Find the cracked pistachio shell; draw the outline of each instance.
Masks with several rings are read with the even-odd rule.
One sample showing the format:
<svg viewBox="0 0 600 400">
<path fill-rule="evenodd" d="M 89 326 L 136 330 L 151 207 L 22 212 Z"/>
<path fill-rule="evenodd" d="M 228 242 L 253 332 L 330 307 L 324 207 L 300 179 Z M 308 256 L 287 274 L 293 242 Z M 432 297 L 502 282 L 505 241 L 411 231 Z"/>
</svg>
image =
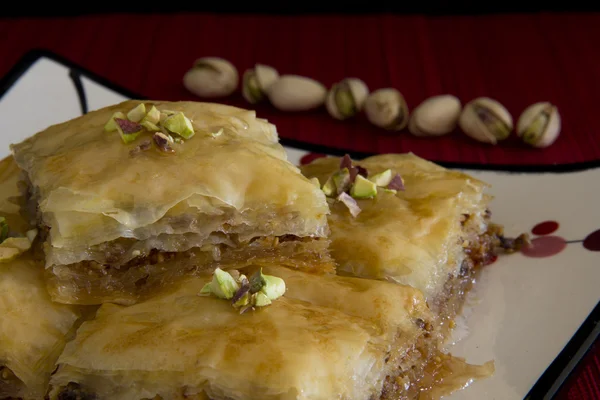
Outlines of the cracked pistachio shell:
<svg viewBox="0 0 600 400">
<path fill-rule="evenodd" d="M 268 94 L 269 99 L 274 107 L 282 111 L 304 111 L 314 109 L 321 106 L 324 103 L 327 91 L 324 85 L 312 79 L 306 77 L 295 75 L 284 75 L 274 82 L 269 89 Z"/>
<path fill-rule="evenodd" d="M 517 135 L 526 143 L 531 146 L 539 148 L 547 147 L 554 143 L 558 137 L 561 129 L 561 119 L 557 107 L 548 102 L 539 102 L 532 105 L 525 109 L 519 118 L 517 125 Z"/>
<path fill-rule="evenodd" d="M 461 103 L 459 99 L 451 95 L 439 95 L 427 99 L 414 109 L 411 115 L 408 127 L 410 132 L 416 136 L 439 136 L 447 134 L 451 132 L 456 128 L 461 111 Z"/>
<path fill-rule="evenodd" d="M 466 104 L 459 118 L 459 125 L 462 131 L 470 137 L 481 142 L 493 144 L 497 144 L 497 142 L 508 138 L 513 128 L 513 120 L 511 115 L 505 107 L 497 101 L 486 97 L 481 97 L 473 100 Z"/>
<path fill-rule="evenodd" d="M 237 88 L 239 81 L 238 72 L 234 65 L 225 59 L 214 57 L 207 57 L 196 60 L 194 66 L 183 76 L 183 83 L 187 90 L 200 97 L 207 98 L 212 98 L 225 97 L 231 95 Z"/>
<path fill-rule="evenodd" d="M 246 70 L 243 77 L 242 95 L 250 104 L 255 104 L 263 100 L 268 92 L 269 89 L 279 77 L 279 73 L 275 68 L 261 64 L 256 64 L 254 68 Z"/>
<path fill-rule="evenodd" d="M 352 117 L 362 110 L 365 101 L 369 93 L 367 85 L 361 80 L 357 78 L 348 78 L 333 85 L 329 91 L 325 102 L 326 108 L 329 114 L 335 119 L 342 120 Z"/>
<path fill-rule="evenodd" d="M 367 98 L 364 105 L 364 111 L 368 120 L 376 126 L 389 130 L 398 131 L 403 129 L 407 125 L 409 118 L 409 112 L 408 107 L 404 98 L 398 90 L 391 88 L 379 89 L 370 94 Z"/>
</svg>

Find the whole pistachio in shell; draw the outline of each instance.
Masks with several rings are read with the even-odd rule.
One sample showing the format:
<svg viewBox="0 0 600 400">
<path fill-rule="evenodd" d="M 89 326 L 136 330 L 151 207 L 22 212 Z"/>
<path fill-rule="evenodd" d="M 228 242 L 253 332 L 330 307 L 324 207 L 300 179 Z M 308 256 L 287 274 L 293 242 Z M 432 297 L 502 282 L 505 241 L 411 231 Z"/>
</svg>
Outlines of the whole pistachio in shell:
<svg viewBox="0 0 600 400">
<path fill-rule="evenodd" d="M 329 91 L 326 98 L 325 103 L 328 113 L 333 117 L 339 120 L 343 120 L 352 117 L 361 111 L 369 92 L 367 85 L 361 80 L 357 78 L 347 78 L 340 82 L 333 85 Z"/>
<path fill-rule="evenodd" d="M 405 99 L 399 91 L 393 88 L 379 89 L 370 94 L 367 98 L 364 105 L 364 111 L 368 120 L 376 126 L 389 130 L 397 131 L 403 129 L 407 125 L 409 118 L 409 111 Z"/>
<path fill-rule="evenodd" d="M 408 127 L 410 132 L 416 136 L 439 136 L 447 134 L 453 131 L 456 127 L 461 111 L 461 102 L 457 97 L 450 95 L 439 95 L 427 99 L 414 109 L 411 115 Z"/>
<path fill-rule="evenodd" d="M 486 97 L 481 97 L 473 100 L 466 104 L 459 118 L 459 125 L 461 129 L 465 134 L 478 141 L 493 144 L 497 144 L 497 142 L 508 138 L 513 128 L 513 120 L 511 115 L 505 107 L 497 101 Z"/>
<path fill-rule="evenodd" d="M 243 77 L 242 95 L 249 103 L 254 104 L 264 100 L 269 89 L 279 77 L 278 71 L 273 67 L 261 64 L 256 64 L 254 68 L 246 70 Z"/>
<path fill-rule="evenodd" d="M 192 68 L 186 72 L 183 78 L 183 83 L 187 90 L 200 97 L 209 98 L 225 97 L 231 95 L 237 88 L 239 81 L 238 71 L 232 63 L 224 59 L 216 57 L 206 57 L 196 60 Z"/>
<path fill-rule="evenodd" d="M 273 106 L 282 111 L 304 111 L 316 108 L 323 104 L 326 96 L 327 91 L 324 85 L 310 78 L 296 75 L 283 75 L 270 86 L 267 94 Z"/>
<path fill-rule="evenodd" d="M 517 125 L 517 135 L 527 144 L 534 147 L 541 148 L 550 146 L 557 139 L 561 129 L 561 120 L 560 115 L 556 106 L 548 102 L 538 102 L 526 108 L 519 118 Z"/>
</svg>

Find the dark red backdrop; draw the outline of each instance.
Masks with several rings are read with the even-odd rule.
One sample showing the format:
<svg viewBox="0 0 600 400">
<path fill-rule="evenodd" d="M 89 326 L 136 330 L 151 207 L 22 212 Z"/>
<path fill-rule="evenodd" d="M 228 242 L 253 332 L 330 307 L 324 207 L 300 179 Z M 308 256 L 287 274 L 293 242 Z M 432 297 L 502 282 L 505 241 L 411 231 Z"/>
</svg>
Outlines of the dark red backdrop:
<svg viewBox="0 0 600 400">
<path fill-rule="evenodd" d="M 277 124 L 281 136 L 329 146 L 341 146 L 364 152 L 397 152 L 410 151 L 432 160 L 500 164 L 547 164 L 589 161 L 600 158 L 600 137 L 597 131 L 600 84 L 600 14 L 545 14 L 443 17 L 397 16 L 287 16 L 173 15 L 120 15 L 67 18 L 0 20 L 0 75 L 4 75 L 25 52 L 36 47 L 47 48 L 126 88 L 150 98 L 170 100 L 196 99 L 181 86 L 182 76 L 197 57 L 213 55 L 230 59 L 241 72 L 257 62 L 273 65 L 282 73 L 302 74 L 319 80 L 328 86 L 345 77 L 356 76 L 364 79 L 371 89 L 392 86 L 402 91 L 411 109 L 430 95 L 452 93 L 465 102 L 477 96 L 490 96 L 504 103 L 515 117 L 529 104 L 544 100 L 557 104 L 563 118 L 563 131 L 557 142 L 548 149 L 538 150 L 523 147 L 514 137 L 496 147 L 476 143 L 458 132 L 439 139 L 419 139 L 406 134 L 389 134 L 368 125 L 365 121 L 339 122 L 329 118 L 323 110 L 301 116 L 279 113 L 266 106 L 257 107 L 259 114 Z M 595 349 L 561 392 L 560 399 L 600 399 L 600 349 Z M 248 105 L 237 95 L 223 102 L 241 106 Z"/>
</svg>

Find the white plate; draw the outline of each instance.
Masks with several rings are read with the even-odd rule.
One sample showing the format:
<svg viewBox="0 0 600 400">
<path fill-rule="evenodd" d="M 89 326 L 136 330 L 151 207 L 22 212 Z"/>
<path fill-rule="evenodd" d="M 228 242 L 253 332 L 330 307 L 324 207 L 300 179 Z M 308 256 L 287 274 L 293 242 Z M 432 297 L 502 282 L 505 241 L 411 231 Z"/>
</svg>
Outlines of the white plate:
<svg viewBox="0 0 600 400">
<path fill-rule="evenodd" d="M 584 166 L 570 166 L 571 172 L 536 172 L 523 173 L 467 169 L 469 173 L 491 184 L 491 193 L 496 197 L 492 204 L 493 220 L 504 225 L 509 235 L 530 232 L 535 225 L 544 221 L 557 221 L 561 226 L 551 235 L 535 239 L 540 246 L 545 242 L 566 243 L 562 251 L 552 256 L 536 258 L 520 254 L 504 257 L 485 269 L 469 299 L 464 319 L 457 330 L 458 342 L 449 348 L 453 354 L 464 357 L 470 362 L 479 364 L 494 359 L 496 367 L 495 375 L 449 397 L 453 400 L 496 399 L 500 400 L 523 399 L 528 393 L 536 399 L 551 395 L 561 383 L 593 339 L 598 335 L 597 319 L 600 309 L 593 311 L 600 301 L 600 252 L 585 249 L 582 240 L 600 229 L 600 213 L 595 205 L 600 204 L 600 162 Z M 92 110 L 122 101 L 134 95 L 54 55 L 43 52 L 33 52 L 26 56 L 0 84 L 0 118 L 3 122 L 0 150 L 0 158 L 9 155 L 8 145 L 48 126 L 81 115 L 82 107 Z M 290 160 L 297 164 L 309 151 L 289 146 L 289 142 L 282 141 L 288 151 Z M 85 94 L 78 98 L 77 90 Z M 336 149 L 329 152 L 339 154 Z"/>
</svg>

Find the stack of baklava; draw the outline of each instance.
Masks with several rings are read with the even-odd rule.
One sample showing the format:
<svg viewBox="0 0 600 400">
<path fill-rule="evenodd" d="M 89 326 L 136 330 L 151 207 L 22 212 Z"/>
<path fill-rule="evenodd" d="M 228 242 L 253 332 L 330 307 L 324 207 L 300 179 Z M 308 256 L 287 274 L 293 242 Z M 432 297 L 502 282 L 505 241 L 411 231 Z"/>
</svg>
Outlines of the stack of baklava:
<svg viewBox="0 0 600 400">
<path fill-rule="evenodd" d="M 13 156 L 0 165 L 0 399 L 117 400 L 209 399 L 213 400 L 272 399 L 362 400 L 436 398 L 436 385 L 461 387 L 474 377 L 492 373 L 492 364 L 478 367 L 461 364 L 462 375 L 452 377 L 448 365 L 459 361 L 441 352 L 476 270 L 493 258 L 502 233 L 490 223 L 485 184 L 462 173 L 445 169 L 410 154 L 377 156 L 358 161 L 345 157 L 325 157 L 299 169 L 288 161 L 274 126 L 250 111 L 222 105 L 190 102 L 127 101 L 48 128 L 12 147 Z"/>
</svg>

